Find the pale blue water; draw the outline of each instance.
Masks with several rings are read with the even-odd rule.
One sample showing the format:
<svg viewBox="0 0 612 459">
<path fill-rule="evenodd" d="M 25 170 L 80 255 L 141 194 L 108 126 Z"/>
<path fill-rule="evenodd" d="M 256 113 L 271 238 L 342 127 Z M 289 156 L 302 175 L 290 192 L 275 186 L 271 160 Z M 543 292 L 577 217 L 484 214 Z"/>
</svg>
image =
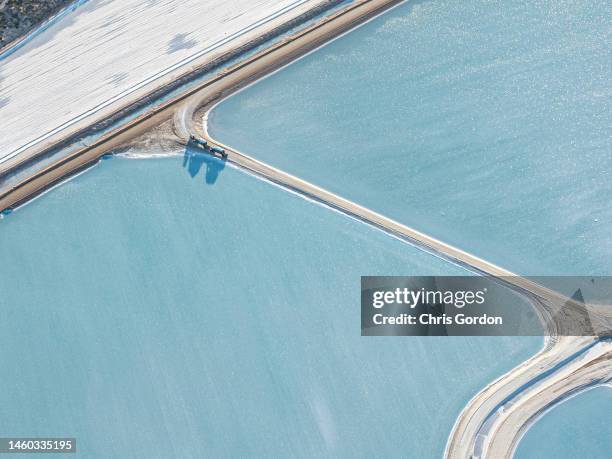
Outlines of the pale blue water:
<svg viewBox="0 0 612 459">
<path fill-rule="evenodd" d="M 610 2 L 551 0 L 519 2 L 473 0 L 461 1 L 410 1 L 222 103 L 212 114 L 210 131 L 218 139 L 271 164 L 513 271 L 533 275 L 579 275 L 612 274 L 612 148 L 611 109 L 612 53 L 610 43 L 612 7 Z"/>
<path fill-rule="evenodd" d="M 571 399 L 554 408 L 528 430 L 518 446 L 516 454 L 517 459 L 552 457 L 560 459 L 573 459 L 577 458 L 602 459 L 609 458 L 612 450 L 612 424 L 609 417 L 612 412 L 612 387 L 599 387 L 590 390 Z"/>
<path fill-rule="evenodd" d="M 243 457 L 247 456 L 440 457 L 453 422 L 467 400 L 487 383 L 534 353 L 541 345 L 541 338 L 366 338 L 360 336 L 360 275 L 463 274 L 463 270 L 344 216 L 304 200 L 233 169 L 194 161 L 183 167 L 181 158 L 141 160 L 112 159 L 0 220 L 0 369 L 0 436 L 75 436 L 81 457 Z"/>
</svg>

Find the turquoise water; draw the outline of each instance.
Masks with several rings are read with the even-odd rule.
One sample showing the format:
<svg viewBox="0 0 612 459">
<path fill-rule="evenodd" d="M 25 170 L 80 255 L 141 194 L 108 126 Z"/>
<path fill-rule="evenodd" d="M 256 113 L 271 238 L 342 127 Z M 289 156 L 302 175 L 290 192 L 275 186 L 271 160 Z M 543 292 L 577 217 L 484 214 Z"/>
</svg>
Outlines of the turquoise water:
<svg viewBox="0 0 612 459">
<path fill-rule="evenodd" d="M 612 387 L 599 387 L 588 391 L 569 400 L 554 408 L 527 431 L 517 448 L 516 459 L 522 459 L 552 457 L 560 459 L 573 459 L 579 457 L 593 459 L 599 459 L 609 458 L 612 450 L 612 424 L 609 418 L 612 411 Z"/>
<path fill-rule="evenodd" d="M 217 162 L 203 163 L 203 157 L 193 157 L 184 165 L 181 158 L 106 161 L 0 221 L 0 369 L 0 436 L 75 436 L 81 457 L 126 457 L 367 456 L 440 457 L 453 422 L 468 399 L 490 381 L 533 354 L 541 345 L 541 338 L 365 338 L 360 336 L 360 275 L 463 274 L 462 269 L 412 247 L 370 227 L 295 196 Z"/>
<path fill-rule="evenodd" d="M 610 40 L 612 8 L 609 2 L 550 0 L 525 2 L 469 1 L 410 1 L 220 104 L 212 113 L 210 131 L 216 138 L 262 160 L 517 273 L 533 275 L 581 275 L 612 274 L 612 206 L 612 158 L 611 111 L 612 51 Z"/>
</svg>

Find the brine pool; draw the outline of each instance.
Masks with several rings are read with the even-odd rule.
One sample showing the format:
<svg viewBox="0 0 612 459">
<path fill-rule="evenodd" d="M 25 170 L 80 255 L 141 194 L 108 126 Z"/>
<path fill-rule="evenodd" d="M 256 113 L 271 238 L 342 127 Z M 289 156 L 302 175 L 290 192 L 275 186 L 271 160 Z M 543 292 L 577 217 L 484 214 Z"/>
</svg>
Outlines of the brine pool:
<svg viewBox="0 0 612 459">
<path fill-rule="evenodd" d="M 516 459 L 541 458 L 544 450 L 547 457 L 553 457 L 561 459 L 572 459 L 578 457 L 583 457 L 593 459 L 604 459 L 609 457 L 612 449 L 612 424 L 609 419 L 612 411 L 612 387 L 604 386 L 589 390 L 574 397 L 554 408 L 529 429 L 519 444 L 516 453 Z"/>
<path fill-rule="evenodd" d="M 484 385 L 535 353 L 542 346 L 542 338 L 412 338 L 360 337 L 360 275 L 466 274 L 462 269 L 370 227 L 205 157 L 154 159 L 111 159 L 53 190 L 0 221 L 0 369 L 0 435 L 5 436 L 76 436 L 78 453 L 84 457 L 321 456 L 363 457 L 382 456 L 440 457 L 453 424 L 461 409 Z"/>
<path fill-rule="evenodd" d="M 209 130 L 215 138 L 265 162 L 521 275 L 612 275 L 612 132 L 610 124 L 612 117 L 612 47 L 608 46 L 612 26 L 610 2 L 551 0 L 524 2 L 435 0 L 407 2 L 219 104 L 210 116 Z"/>
</svg>

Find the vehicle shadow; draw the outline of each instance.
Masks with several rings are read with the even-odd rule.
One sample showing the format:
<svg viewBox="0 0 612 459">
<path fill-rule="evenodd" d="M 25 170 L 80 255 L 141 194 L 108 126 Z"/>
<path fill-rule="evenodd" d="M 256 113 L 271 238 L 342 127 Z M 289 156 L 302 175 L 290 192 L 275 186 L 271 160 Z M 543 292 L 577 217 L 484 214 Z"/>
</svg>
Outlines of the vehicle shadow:
<svg viewBox="0 0 612 459">
<path fill-rule="evenodd" d="M 183 168 L 185 168 L 191 177 L 194 178 L 199 174 L 203 166 L 206 165 L 205 174 L 205 182 L 210 185 L 214 184 L 217 180 L 220 173 L 225 167 L 225 160 L 215 157 L 199 148 L 191 145 L 187 145 L 184 152 L 183 161 Z"/>
</svg>

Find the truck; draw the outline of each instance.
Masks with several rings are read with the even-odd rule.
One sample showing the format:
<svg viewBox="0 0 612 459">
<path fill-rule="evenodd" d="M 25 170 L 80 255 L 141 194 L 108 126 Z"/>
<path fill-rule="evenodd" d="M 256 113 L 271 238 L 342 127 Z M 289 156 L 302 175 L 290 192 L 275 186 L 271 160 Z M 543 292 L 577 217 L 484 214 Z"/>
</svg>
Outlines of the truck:
<svg viewBox="0 0 612 459">
<path fill-rule="evenodd" d="M 223 148 L 216 146 L 212 146 L 210 149 L 210 151 L 214 154 L 219 154 L 223 159 L 227 158 L 227 154 L 225 150 Z"/>
<path fill-rule="evenodd" d="M 190 142 L 203 148 L 208 149 L 208 142 L 205 140 L 201 138 L 194 136 L 196 135 L 191 134 L 189 138 Z"/>
</svg>

